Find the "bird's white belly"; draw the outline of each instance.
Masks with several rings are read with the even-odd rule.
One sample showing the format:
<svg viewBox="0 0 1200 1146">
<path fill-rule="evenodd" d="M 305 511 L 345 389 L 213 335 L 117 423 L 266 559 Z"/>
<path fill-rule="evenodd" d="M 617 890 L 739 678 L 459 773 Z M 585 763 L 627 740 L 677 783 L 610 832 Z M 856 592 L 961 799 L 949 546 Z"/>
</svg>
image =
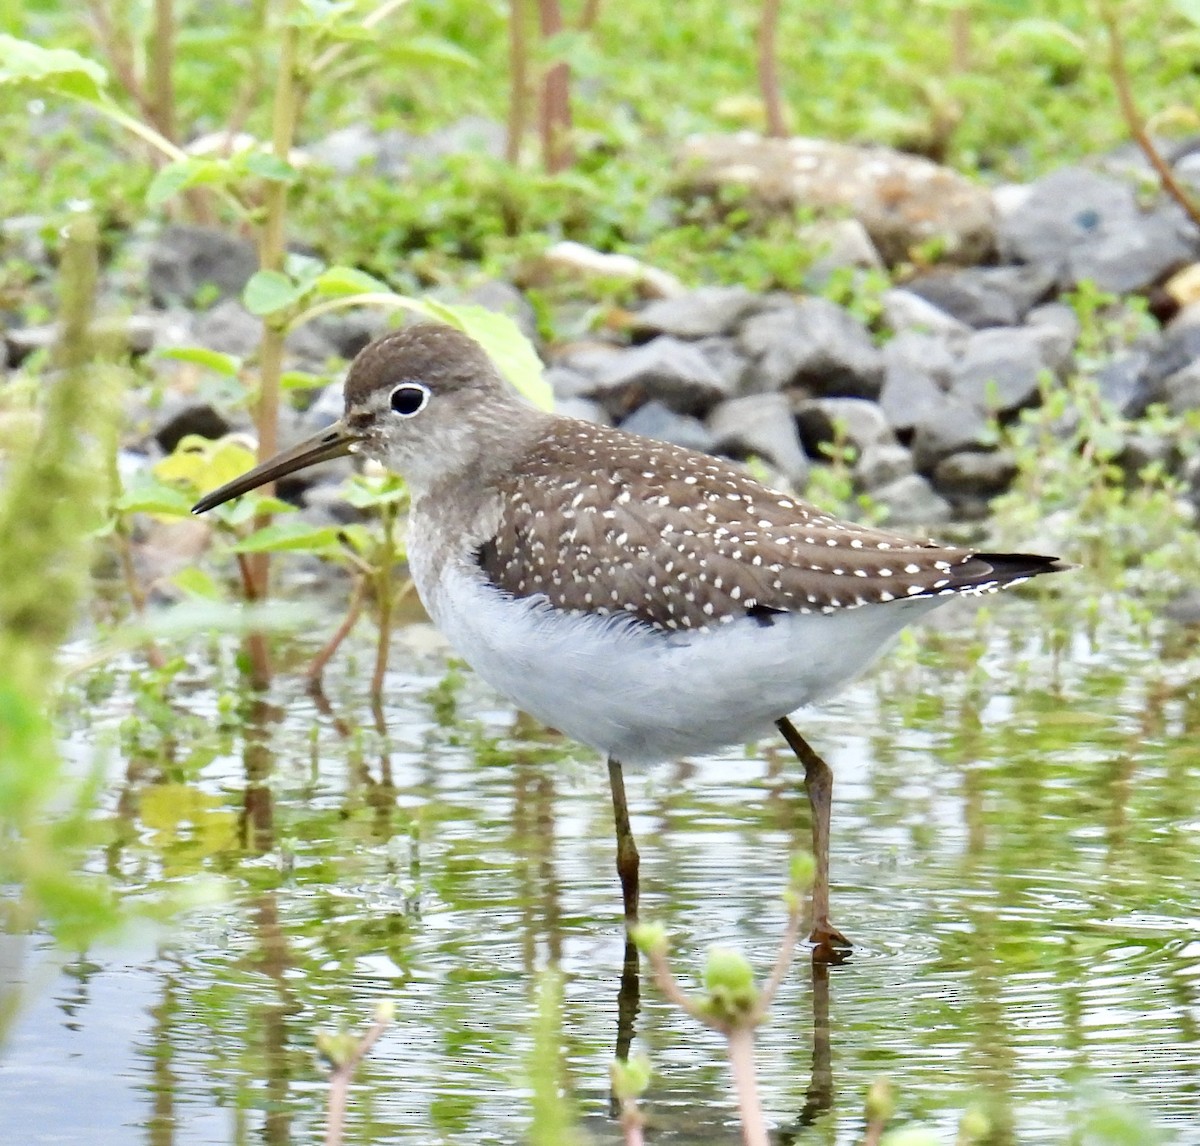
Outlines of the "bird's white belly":
<svg viewBox="0 0 1200 1146">
<path fill-rule="evenodd" d="M 573 615 L 551 608 L 542 597 L 515 599 L 494 588 L 471 568 L 446 569 L 431 583 L 417 575 L 417 587 L 431 616 L 454 647 L 485 681 L 523 710 L 576 739 L 629 764 L 650 763 L 743 743 L 768 733 L 774 721 L 800 707 L 826 697 L 857 675 L 903 627 L 940 603 L 938 598 L 870 605 L 834 614 L 777 614 L 768 625 L 748 616 L 699 632 L 664 633 L 624 616 Z"/>
</svg>

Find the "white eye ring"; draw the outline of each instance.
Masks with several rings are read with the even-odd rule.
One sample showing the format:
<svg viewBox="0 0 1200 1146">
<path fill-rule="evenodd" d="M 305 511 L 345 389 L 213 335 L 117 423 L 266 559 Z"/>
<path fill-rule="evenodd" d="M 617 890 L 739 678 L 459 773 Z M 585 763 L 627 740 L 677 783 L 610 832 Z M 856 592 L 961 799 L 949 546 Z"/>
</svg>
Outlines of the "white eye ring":
<svg viewBox="0 0 1200 1146">
<path fill-rule="evenodd" d="M 398 416 L 406 418 L 412 417 L 418 414 L 427 406 L 431 396 L 431 391 L 424 384 L 413 382 L 405 382 L 395 388 L 392 392 L 390 398 L 391 409 Z"/>
</svg>

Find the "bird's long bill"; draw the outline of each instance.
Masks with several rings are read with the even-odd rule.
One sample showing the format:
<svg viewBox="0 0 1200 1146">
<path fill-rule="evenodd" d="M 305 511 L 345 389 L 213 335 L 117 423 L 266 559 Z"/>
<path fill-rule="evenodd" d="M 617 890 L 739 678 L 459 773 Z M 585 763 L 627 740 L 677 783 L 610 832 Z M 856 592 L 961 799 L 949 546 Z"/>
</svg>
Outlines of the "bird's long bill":
<svg viewBox="0 0 1200 1146">
<path fill-rule="evenodd" d="M 203 513 L 263 485 L 315 464 L 349 454 L 358 440 L 340 421 L 293 447 L 276 455 L 248 472 L 202 497 L 192 508 L 193 515 Z"/>
</svg>

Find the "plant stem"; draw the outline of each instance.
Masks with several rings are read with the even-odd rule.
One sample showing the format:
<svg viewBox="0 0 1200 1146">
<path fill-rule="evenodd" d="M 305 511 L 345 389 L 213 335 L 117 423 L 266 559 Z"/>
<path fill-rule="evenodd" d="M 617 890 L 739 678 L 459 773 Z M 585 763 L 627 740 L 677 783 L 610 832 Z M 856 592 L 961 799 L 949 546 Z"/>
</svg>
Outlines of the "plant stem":
<svg viewBox="0 0 1200 1146">
<path fill-rule="evenodd" d="M 344 1061 L 334 1065 L 331 1071 L 325 1146 L 340 1146 L 343 1140 L 346 1105 L 349 1086 L 355 1070 L 390 1023 L 384 1019 L 376 1018 Z"/>
<path fill-rule="evenodd" d="M 579 30 L 585 32 L 592 31 L 599 17 L 601 0 L 586 0 L 578 24 Z"/>
<path fill-rule="evenodd" d="M 173 0 L 154 0 L 154 18 L 147 50 L 148 66 L 148 95 L 152 122 L 163 136 L 172 141 L 177 139 L 173 75 L 176 28 Z"/>
<path fill-rule="evenodd" d="M 519 161 L 522 140 L 525 132 L 527 114 L 529 61 L 527 8 L 526 0 L 509 0 L 509 73 L 510 77 L 509 104 L 506 132 L 505 155 L 508 162 L 514 164 Z"/>
<path fill-rule="evenodd" d="M 87 0 L 87 7 L 93 23 L 96 37 L 117 81 L 144 117 L 154 122 L 154 111 L 152 101 L 138 75 L 128 37 L 117 26 L 110 17 L 107 0 Z"/>
<path fill-rule="evenodd" d="M 391 583 L 396 551 L 395 544 L 396 511 L 394 505 L 386 505 L 381 508 L 381 517 L 384 539 L 375 577 L 379 613 L 376 655 L 370 695 L 376 706 L 382 706 L 383 690 L 389 655 L 393 612 L 398 597 Z"/>
<path fill-rule="evenodd" d="M 758 1093 L 754 1055 L 753 1026 L 742 1023 L 726 1032 L 727 1049 L 742 1126 L 743 1146 L 769 1146 L 766 1122 Z"/>
<path fill-rule="evenodd" d="M 260 464 L 278 452 L 278 414 L 286 325 L 268 318 L 264 325 L 258 351 L 259 389 L 254 415 L 258 444 L 257 460 Z M 282 24 L 279 69 L 276 82 L 272 122 L 272 151 L 278 159 L 287 163 L 294 138 L 301 83 L 298 73 L 299 29 L 285 18 Z M 286 256 L 287 184 L 279 180 L 270 180 L 264 194 L 264 221 L 259 237 L 259 261 L 261 269 L 283 271 Z M 251 684 L 258 689 L 267 688 L 271 675 L 269 652 L 264 634 L 255 632 L 247 636 L 246 649 L 251 665 Z M 260 553 L 247 557 L 250 600 L 264 600 L 269 596 L 270 554 Z M 255 529 L 269 525 L 271 515 L 263 514 L 255 518 Z M 263 488 L 268 495 L 273 491 L 273 483 Z M 284 16 L 291 9 L 286 4 Z"/>
<path fill-rule="evenodd" d="M 619 1122 L 623 1136 L 623 1146 L 644 1146 L 644 1140 L 643 1128 L 644 1120 L 638 1108 L 636 1101 L 632 1099 L 626 1099 L 621 1102 L 621 1110 Z"/>
<path fill-rule="evenodd" d="M 539 107 L 539 126 L 542 144 L 543 164 L 548 172 L 557 173 L 569 166 L 572 160 L 569 138 L 571 123 L 569 80 L 569 68 L 565 60 L 549 66 L 543 77 Z M 538 0 L 539 25 L 543 42 L 563 32 L 564 26 L 559 0 Z"/>
<path fill-rule="evenodd" d="M 1183 187 L 1149 135 L 1134 99 L 1126 63 L 1126 53 L 1118 15 L 1111 3 L 1106 3 L 1100 13 L 1107 30 L 1109 41 L 1109 68 L 1123 117 L 1134 140 L 1159 178 L 1163 190 L 1178 203 L 1194 224 L 1200 226 L 1200 205 Z"/>
<path fill-rule="evenodd" d="M 777 61 L 777 39 L 779 15 L 781 0 L 763 0 L 762 10 L 757 43 L 758 53 L 757 60 L 760 89 L 765 111 L 767 135 L 780 139 L 787 136 L 788 130 L 780 88 Z"/>
<path fill-rule="evenodd" d="M 323 673 L 337 650 L 352 630 L 361 614 L 366 594 L 368 580 L 366 576 L 360 574 L 356 579 L 346 614 L 332 636 L 314 658 L 305 674 L 309 691 L 320 690 Z"/>
<path fill-rule="evenodd" d="M 672 972 L 665 951 L 652 949 L 646 952 L 657 984 L 667 999 L 679 1007 L 697 1021 L 711 1028 L 712 1022 L 695 1001 L 690 998 L 679 986 Z"/>
<path fill-rule="evenodd" d="M 753 1020 L 756 1025 L 762 1021 L 791 965 L 800 936 L 803 917 L 803 897 L 793 889 L 789 894 L 789 913 L 786 927 L 774 965 L 761 991 L 754 1013 Z"/>
<path fill-rule="evenodd" d="M 133 614 L 140 620 L 145 616 L 146 597 L 138 578 L 133 559 L 132 549 L 127 522 L 122 518 L 118 518 L 113 533 L 119 563 Z M 155 642 L 148 638 L 143 645 L 143 651 L 148 664 L 155 669 L 162 669 L 166 662 L 165 658 Z"/>
<path fill-rule="evenodd" d="M 951 66 L 956 73 L 965 73 L 971 69 L 971 47 L 970 42 L 971 16 L 967 2 L 953 7 L 949 13 L 951 52 Z"/>
</svg>

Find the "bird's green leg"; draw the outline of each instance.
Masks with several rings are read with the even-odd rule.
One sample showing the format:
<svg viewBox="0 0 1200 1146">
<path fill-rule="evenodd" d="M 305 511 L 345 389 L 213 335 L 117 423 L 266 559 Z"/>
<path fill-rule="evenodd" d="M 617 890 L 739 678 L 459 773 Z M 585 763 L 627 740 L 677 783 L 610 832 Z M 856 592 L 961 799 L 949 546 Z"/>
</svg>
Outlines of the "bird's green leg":
<svg viewBox="0 0 1200 1146">
<path fill-rule="evenodd" d="M 809 937 L 814 959 L 837 961 L 839 950 L 849 949 L 853 944 L 829 921 L 829 846 L 833 771 L 804 739 L 786 717 L 775 722 L 782 735 L 805 769 L 805 784 L 812 812 L 812 841 L 816 868 L 812 894 L 812 927 Z"/>
</svg>

